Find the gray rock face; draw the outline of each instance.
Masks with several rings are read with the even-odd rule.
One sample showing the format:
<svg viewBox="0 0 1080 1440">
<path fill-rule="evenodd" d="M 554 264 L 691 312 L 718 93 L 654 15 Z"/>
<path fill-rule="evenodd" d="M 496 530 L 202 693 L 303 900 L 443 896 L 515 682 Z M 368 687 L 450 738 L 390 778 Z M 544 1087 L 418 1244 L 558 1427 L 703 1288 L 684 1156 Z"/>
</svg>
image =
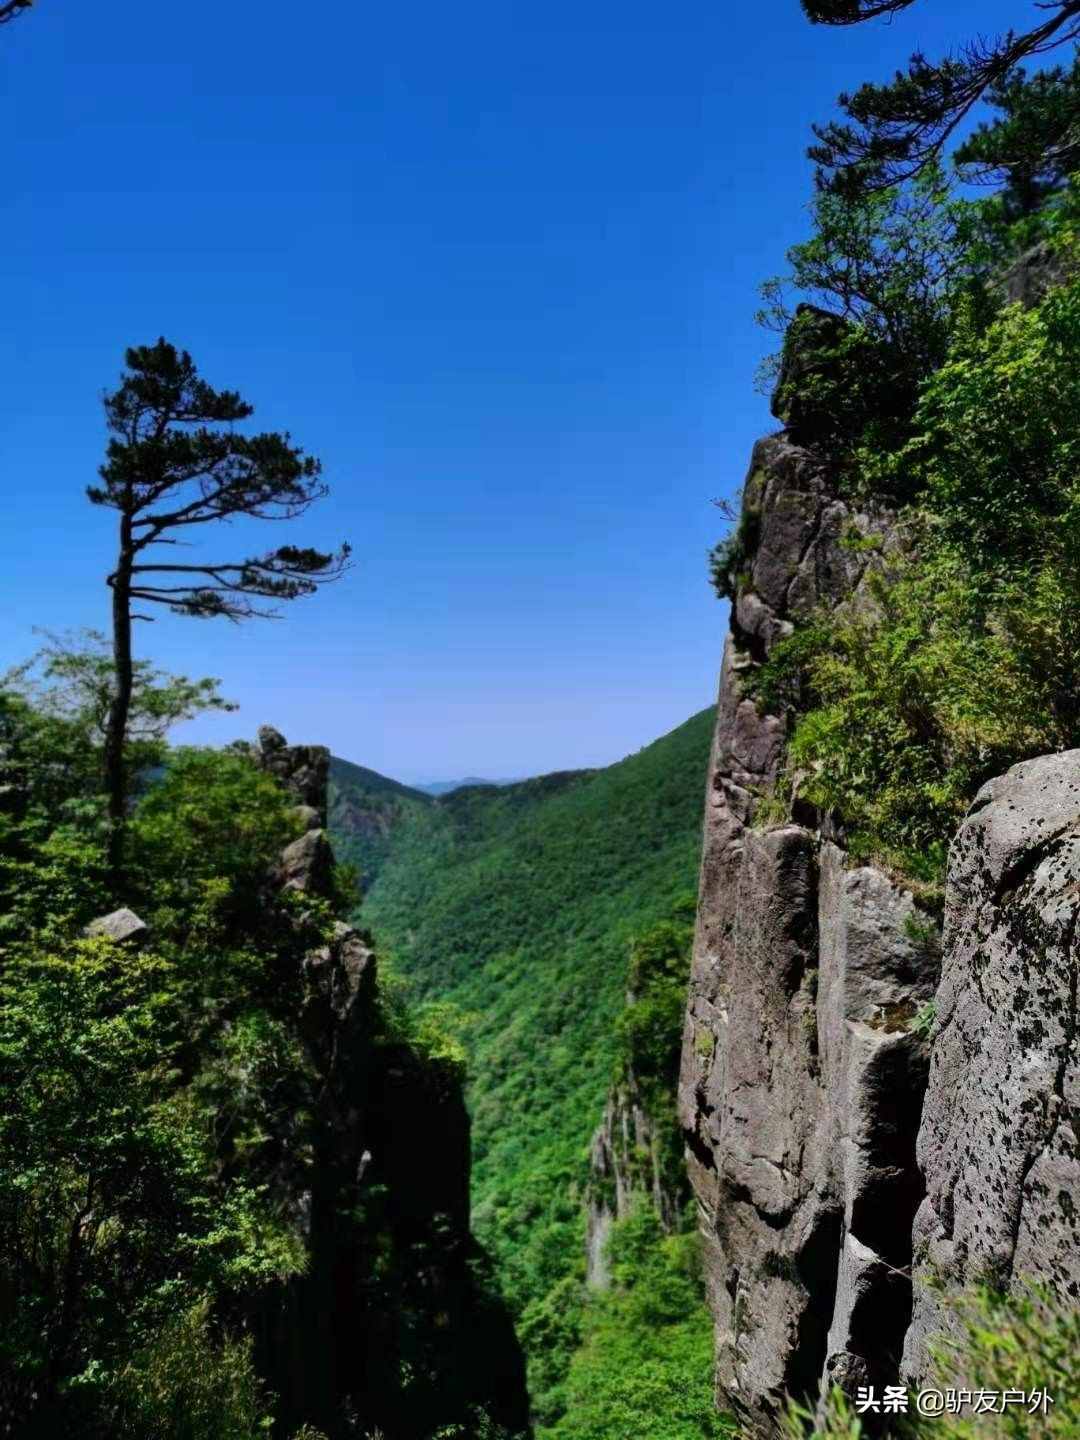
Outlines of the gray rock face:
<svg viewBox="0 0 1080 1440">
<path fill-rule="evenodd" d="M 899 546 L 895 518 L 886 509 L 859 509 L 840 494 L 828 461 L 818 450 L 830 419 L 814 413 L 814 375 L 842 334 L 842 321 L 805 309 L 785 351 L 774 411 L 789 428 L 756 444 L 743 495 L 738 580 L 724 654 L 706 801 L 698 919 L 678 1090 L 688 1169 L 702 1219 L 709 1299 L 716 1321 L 718 1403 L 739 1415 L 746 1435 L 776 1433 L 787 1395 L 815 1398 L 833 1381 L 847 1388 L 926 1378 L 930 1338 L 949 1322 L 927 1280 L 933 1274 L 953 1290 L 987 1277 L 1005 1285 L 1022 1276 L 1049 1281 L 1063 1297 L 1080 1301 L 1080 1082 L 1077 922 L 1080 911 L 1080 750 L 1019 765 L 983 789 L 951 849 L 945 936 L 888 875 L 845 854 L 841 827 L 799 796 L 797 775 L 786 817 L 777 820 L 774 791 L 787 743 L 783 718 L 759 712 L 744 684 L 776 644 L 818 606 L 874 607 L 868 574 Z M 1059 256 L 1037 246 L 1001 277 L 1004 298 L 1031 306 L 1067 276 Z M 913 1024 L 938 989 L 936 1030 Z M 875 546 L 847 544 L 852 532 Z"/>
<path fill-rule="evenodd" d="M 301 891 L 309 894 L 328 896 L 332 891 L 334 856 L 326 831 L 320 828 L 308 830 L 284 849 L 281 854 L 278 877 L 283 889 Z"/>
<path fill-rule="evenodd" d="M 735 603 L 724 658 L 707 798 L 698 924 L 684 1038 L 679 1100 L 690 1176 L 702 1216 L 709 1300 L 716 1320 L 718 1401 L 739 1414 L 747 1434 L 775 1430 L 788 1393 L 815 1397 L 824 1378 L 852 1385 L 896 1380 L 912 1295 L 903 1270 L 910 1260 L 911 1223 L 921 1192 L 914 1145 L 927 1061 L 925 1046 L 910 1024 L 937 984 L 939 953 L 909 894 L 872 866 L 853 867 L 806 805 L 797 805 L 798 821 L 755 829 L 755 812 L 772 791 L 783 756 L 785 726 L 743 694 L 743 680 L 796 621 L 821 603 L 862 604 L 871 552 L 843 544 L 849 532 L 879 536 L 886 554 L 892 544 L 888 511 L 858 511 L 838 495 L 828 464 L 781 433 L 757 443 L 743 501 L 755 517 L 757 548 Z"/>
<path fill-rule="evenodd" d="M 376 956 L 364 936 L 347 924 L 336 922 L 331 942 L 307 954 L 304 963 L 304 977 L 307 982 L 302 1024 L 310 1047 L 319 1055 L 322 1072 L 327 1075 L 336 1074 L 341 1053 L 357 1040 L 357 1027 L 370 1020 L 375 1002 Z"/>
<path fill-rule="evenodd" d="M 1039 243 L 1017 258 L 1004 272 L 999 283 L 1002 296 L 1008 304 L 1018 302 L 1027 307 L 1035 306 L 1054 285 L 1060 284 L 1067 278 L 1068 270 L 1064 257 L 1045 243 Z"/>
<path fill-rule="evenodd" d="M 469 1231 L 469 1121 L 459 1078 L 404 1043 L 388 1043 L 377 1027 L 376 957 L 365 934 L 339 921 L 325 942 L 302 956 L 297 1027 L 312 1071 L 301 1145 L 290 1129 L 282 1137 L 282 1161 L 272 1176 L 276 1202 L 307 1254 L 306 1271 L 264 1291 L 255 1320 L 261 1361 L 279 1399 L 281 1428 L 290 1435 L 306 1421 L 328 1434 L 352 1433 L 357 1420 L 383 1420 L 376 1410 L 395 1390 L 401 1315 L 437 1341 L 430 1353 L 449 1394 L 487 1404 L 493 1416 L 516 1434 L 528 1426 L 524 1361 L 507 1311 L 479 1294 L 471 1267 L 476 1250 Z M 285 849 L 270 881 L 282 890 L 329 896 L 334 856 L 325 830 L 328 754 L 320 747 L 289 746 L 277 732 L 265 727 L 253 758 L 285 784 L 297 801 L 306 831 Z M 371 1276 L 374 1255 L 403 1277 L 408 1294 L 388 1305 Z M 303 924 L 292 907 L 279 908 L 281 924 Z"/>
<path fill-rule="evenodd" d="M 937 1028 L 918 1152 L 927 1187 L 915 1226 L 915 1313 L 905 1349 L 905 1368 L 913 1377 L 926 1374 L 928 1338 L 949 1324 L 936 1295 L 924 1282 L 934 1271 L 952 1288 L 989 1277 L 1001 1284 L 1026 1277 L 1050 1283 L 1061 1296 L 1080 1302 L 1080 1073 L 1077 923 L 1080 918 L 1080 750 L 1024 762 L 982 788 L 950 851 L 945 937 L 946 959 L 938 999 Z"/>
<path fill-rule="evenodd" d="M 107 915 L 96 919 L 86 926 L 83 933 L 89 938 L 103 937 L 118 943 L 138 945 L 144 942 L 149 936 L 149 928 L 132 910 L 123 907 Z"/>
</svg>

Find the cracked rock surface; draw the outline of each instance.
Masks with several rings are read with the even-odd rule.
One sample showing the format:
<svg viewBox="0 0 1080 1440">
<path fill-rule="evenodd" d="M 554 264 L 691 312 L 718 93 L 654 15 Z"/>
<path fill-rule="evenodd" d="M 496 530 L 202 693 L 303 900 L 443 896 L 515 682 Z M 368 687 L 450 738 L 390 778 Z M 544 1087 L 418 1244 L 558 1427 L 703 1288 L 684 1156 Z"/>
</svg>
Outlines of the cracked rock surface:
<svg viewBox="0 0 1080 1440">
<path fill-rule="evenodd" d="M 927 1187 L 915 1226 L 915 1306 L 905 1352 L 905 1370 L 916 1377 L 926 1373 L 928 1339 L 949 1324 L 935 1293 L 923 1283 L 935 1271 L 951 1289 L 986 1278 L 1003 1284 L 1027 1278 L 1048 1282 L 1065 1298 L 1080 1303 L 1080 1076 L 1077 923 L 1080 912 L 1080 749 L 1021 763 L 982 788 L 950 851 L 943 971 L 931 1068 L 918 1152 Z"/>
<path fill-rule="evenodd" d="M 892 545 L 890 513 L 857 509 L 839 495 L 828 463 L 783 432 L 756 444 L 742 502 L 756 545 L 738 589 L 725 651 L 708 788 L 699 911 L 681 1070 L 680 1113 L 705 1244 L 707 1288 L 716 1323 L 718 1404 L 739 1414 L 745 1434 L 776 1431 L 789 1393 L 815 1398 L 823 1379 L 850 1385 L 895 1381 L 911 1304 L 909 1279 L 911 1221 L 922 1194 L 914 1150 L 926 1070 L 926 1045 L 909 1023 L 937 985 L 939 956 L 910 895 L 873 866 L 854 867 L 804 804 L 794 822 L 755 827 L 754 814 L 775 783 L 783 758 L 785 721 L 759 712 L 742 683 L 779 640 L 820 604 L 861 604 L 872 558 Z M 843 544 L 852 531 L 879 539 L 879 550 Z"/>
</svg>

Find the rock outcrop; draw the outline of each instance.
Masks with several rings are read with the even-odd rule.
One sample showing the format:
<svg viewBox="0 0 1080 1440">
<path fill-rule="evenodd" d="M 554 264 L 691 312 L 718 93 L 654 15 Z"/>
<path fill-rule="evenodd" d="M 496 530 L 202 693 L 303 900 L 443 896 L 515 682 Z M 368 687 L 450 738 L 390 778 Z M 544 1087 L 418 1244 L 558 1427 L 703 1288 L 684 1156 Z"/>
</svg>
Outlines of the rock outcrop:
<svg viewBox="0 0 1080 1440">
<path fill-rule="evenodd" d="M 325 746 L 290 746 L 274 727 L 264 726 L 259 728 L 257 756 L 260 766 L 280 781 L 297 800 L 298 805 L 311 809 L 317 817 L 320 826 L 325 827 L 327 819 L 327 806 L 330 753 Z"/>
<path fill-rule="evenodd" d="M 1026 307 L 1035 306 L 1055 286 L 1062 283 L 1068 276 L 1069 268 L 1064 251 L 1055 248 L 1045 242 L 1040 242 L 1023 253 L 1004 270 L 998 283 L 1000 295 L 1008 303 L 1020 303 Z"/>
<path fill-rule="evenodd" d="M 905 890 L 873 866 L 852 866 L 829 822 L 797 798 L 779 818 L 772 799 L 784 754 L 785 721 L 760 710 L 743 683 L 776 643 L 819 605 L 862 604 L 870 567 L 894 544 L 888 509 L 856 506 L 842 497 L 828 459 L 782 432 L 757 443 L 744 489 L 740 531 L 750 538 L 735 592 L 723 665 L 707 798 L 698 923 L 683 1049 L 680 1101 L 690 1176 L 701 1214 L 709 1297 L 716 1321 L 718 1401 L 739 1414 L 748 1432 L 772 1430 L 789 1394 L 815 1397 L 823 1379 L 883 1384 L 897 1376 L 910 1307 L 911 1222 L 922 1194 L 914 1146 L 927 1064 L 926 1044 L 912 1022 L 936 989 L 939 960 L 934 928 Z M 788 354 L 784 374 L 798 373 L 800 360 Z M 875 536 L 877 546 L 847 542 Z"/>
<path fill-rule="evenodd" d="M 122 907 L 90 922 L 83 931 L 84 935 L 89 938 L 105 938 L 117 943 L 124 943 L 134 946 L 144 943 L 149 936 L 149 928 L 143 920 L 129 908 Z"/>
<path fill-rule="evenodd" d="M 338 921 L 327 939 L 303 957 L 297 1029 L 311 1065 L 310 1121 L 302 1144 L 283 1136 L 273 1188 L 282 1213 L 290 1217 L 307 1256 L 306 1272 L 268 1294 L 251 1317 L 258 1362 L 278 1400 L 283 1434 L 312 1423 L 333 1440 L 373 1426 L 389 1440 L 419 1440 L 437 1426 L 476 1423 L 482 1413 L 517 1437 L 529 1432 L 523 1359 L 508 1313 L 477 1278 L 485 1264 L 469 1230 L 469 1123 L 458 1074 L 385 1033 L 378 1011 L 375 955 L 367 934 Z M 325 829 L 329 753 L 322 747 L 292 747 L 267 726 L 248 754 L 294 795 L 305 832 L 284 851 L 269 883 L 278 890 L 325 900 L 332 897 L 334 856 Z"/>
<path fill-rule="evenodd" d="M 586 1193 L 586 1284 L 595 1289 L 605 1289 L 611 1282 L 605 1247 L 614 1222 L 630 1215 L 636 1197 L 647 1197 L 666 1232 L 674 1231 L 685 1195 L 680 1176 L 670 1170 L 660 1129 L 632 1073 L 611 1089 L 600 1124 L 593 1136 L 589 1156 L 589 1178 Z"/>
</svg>

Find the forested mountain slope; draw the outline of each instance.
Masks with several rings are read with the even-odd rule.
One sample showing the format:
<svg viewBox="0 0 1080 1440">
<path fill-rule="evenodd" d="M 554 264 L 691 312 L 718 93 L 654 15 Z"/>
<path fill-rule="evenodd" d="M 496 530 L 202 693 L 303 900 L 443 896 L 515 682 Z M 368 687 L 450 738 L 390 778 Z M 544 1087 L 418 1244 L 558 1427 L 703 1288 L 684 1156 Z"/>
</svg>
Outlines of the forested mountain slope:
<svg viewBox="0 0 1080 1440">
<path fill-rule="evenodd" d="M 402 804 L 387 851 L 363 905 L 363 920 L 422 999 L 460 1007 L 469 1057 L 474 1169 L 474 1215 L 478 1233 L 494 1252 L 502 1285 L 529 1335 L 529 1318 L 564 1278 L 584 1271 L 584 1214 L 581 1203 L 588 1143 L 602 1113 L 614 1063 L 616 1018 L 623 1009 L 631 938 L 672 910 L 695 887 L 712 714 L 703 710 L 673 732 L 617 764 L 597 772 L 565 772 L 504 786 L 465 788 L 427 805 Z M 344 806 L 331 815 L 340 854 L 356 855 Z"/>
<path fill-rule="evenodd" d="M 329 781 L 329 811 L 334 832 L 343 841 L 343 858 L 356 867 L 361 891 L 370 887 L 391 848 L 394 829 L 400 821 L 414 811 L 432 805 L 432 796 L 393 780 L 363 766 L 334 757 L 331 762 Z"/>
</svg>

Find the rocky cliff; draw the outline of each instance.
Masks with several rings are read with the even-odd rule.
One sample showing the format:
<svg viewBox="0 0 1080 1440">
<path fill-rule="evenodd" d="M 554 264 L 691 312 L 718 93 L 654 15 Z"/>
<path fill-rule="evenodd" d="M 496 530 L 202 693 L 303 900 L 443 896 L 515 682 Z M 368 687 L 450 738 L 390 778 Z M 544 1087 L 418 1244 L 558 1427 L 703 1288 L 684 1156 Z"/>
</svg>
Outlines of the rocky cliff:
<svg viewBox="0 0 1080 1440">
<path fill-rule="evenodd" d="M 312 1141 L 302 1154 L 285 1144 L 274 1186 L 283 1210 L 292 1215 L 309 1260 L 305 1274 L 268 1298 L 254 1318 L 260 1364 L 279 1400 L 285 1434 L 301 1423 L 315 1424 L 332 1437 L 374 1425 L 390 1440 L 420 1440 L 440 1425 L 483 1426 L 482 1414 L 518 1435 L 528 1430 L 524 1367 L 509 1318 L 483 1284 L 484 1261 L 469 1232 L 469 1123 L 458 1074 L 387 1035 L 378 1015 L 375 956 L 365 935 L 339 922 L 329 943 L 307 955 L 304 1008 L 298 1024 L 316 1077 Z M 284 850 L 273 883 L 319 900 L 332 893 L 334 856 L 326 833 L 328 752 L 320 747 L 288 746 L 278 733 L 265 727 L 251 756 L 294 794 L 306 831 Z"/>
<path fill-rule="evenodd" d="M 788 349 L 778 392 L 785 429 L 757 443 L 744 489 L 739 527 L 721 566 L 732 600 L 709 777 L 698 923 L 682 1053 L 680 1115 L 705 1244 L 710 1303 L 715 1318 L 718 1403 L 738 1413 L 748 1433 L 774 1432 L 788 1395 L 815 1398 L 825 1384 L 887 1384 L 926 1373 L 928 1337 L 944 1323 L 925 1281 L 932 1269 L 956 1286 L 983 1272 L 1052 1276 L 1075 1295 L 1079 1264 L 1075 1229 L 1080 1187 L 1072 1106 L 1077 1105 L 1075 916 L 1080 892 L 1080 756 L 1074 753 L 1018 767 L 983 792 L 952 851 L 943 952 L 936 923 L 891 875 L 848 856 L 841 829 L 798 797 L 798 777 L 789 777 L 783 804 L 775 797 L 786 745 L 784 718 L 760 712 L 744 683 L 775 643 L 819 605 L 867 605 L 867 570 L 894 542 L 894 518 L 885 506 L 857 508 L 844 498 L 810 406 L 798 400 L 813 358 Z M 844 543 L 851 534 L 879 537 L 875 547 Z M 928 1035 L 928 1003 L 937 994 L 938 1021 Z"/>
</svg>

